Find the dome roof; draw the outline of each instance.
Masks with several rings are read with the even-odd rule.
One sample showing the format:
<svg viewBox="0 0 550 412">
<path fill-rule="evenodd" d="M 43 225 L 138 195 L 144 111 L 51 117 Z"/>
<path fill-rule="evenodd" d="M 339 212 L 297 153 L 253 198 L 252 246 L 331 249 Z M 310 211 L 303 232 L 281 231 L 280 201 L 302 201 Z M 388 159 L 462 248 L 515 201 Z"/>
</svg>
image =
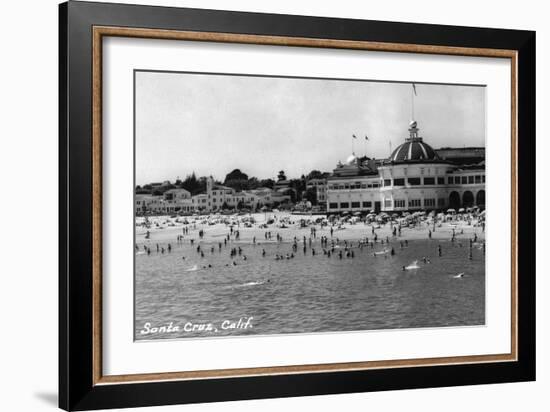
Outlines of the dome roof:
<svg viewBox="0 0 550 412">
<path fill-rule="evenodd" d="M 423 142 L 420 137 L 415 139 L 407 139 L 407 141 L 396 148 L 388 159 L 393 162 L 421 161 L 436 160 L 440 160 L 434 149 L 429 145 Z"/>
<path fill-rule="evenodd" d="M 410 137 L 406 139 L 406 141 L 395 149 L 388 160 L 392 162 L 415 162 L 441 160 L 433 148 L 429 145 L 423 142 L 422 138 L 418 134 L 419 129 L 416 120 L 411 120 L 409 124 L 409 129 Z"/>
</svg>

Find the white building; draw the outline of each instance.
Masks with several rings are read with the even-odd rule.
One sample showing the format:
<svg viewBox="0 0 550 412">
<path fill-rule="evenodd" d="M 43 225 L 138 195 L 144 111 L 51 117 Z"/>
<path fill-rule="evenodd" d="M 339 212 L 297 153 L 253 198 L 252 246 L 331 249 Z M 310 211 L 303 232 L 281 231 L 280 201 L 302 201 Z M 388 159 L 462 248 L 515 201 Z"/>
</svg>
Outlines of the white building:
<svg viewBox="0 0 550 412">
<path fill-rule="evenodd" d="M 329 213 L 367 211 L 379 211 L 396 212 L 412 210 L 430 210 L 452 208 L 456 210 L 462 207 L 485 206 L 485 167 L 484 160 L 476 164 L 461 165 L 448 159 L 444 159 L 418 135 L 417 123 L 413 120 L 409 126 L 409 136 L 404 143 L 397 147 L 388 159 L 381 161 L 350 156 L 345 164 L 339 164 L 331 177 L 327 178 L 327 209 Z"/>
<path fill-rule="evenodd" d="M 192 198 L 195 210 L 205 211 L 209 212 L 213 211 L 230 210 L 245 208 L 252 210 L 256 210 L 264 206 L 271 206 L 275 203 L 279 203 L 290 199 L 289 195 L 279 193 L 268 188 L 262 188 L 254 190 L 237 192 L 232 188 L 225 186 L 215 184 L 213 178 L 209 177 L 207 181 L 206 193 L 197 195 Z"/>
</svg>

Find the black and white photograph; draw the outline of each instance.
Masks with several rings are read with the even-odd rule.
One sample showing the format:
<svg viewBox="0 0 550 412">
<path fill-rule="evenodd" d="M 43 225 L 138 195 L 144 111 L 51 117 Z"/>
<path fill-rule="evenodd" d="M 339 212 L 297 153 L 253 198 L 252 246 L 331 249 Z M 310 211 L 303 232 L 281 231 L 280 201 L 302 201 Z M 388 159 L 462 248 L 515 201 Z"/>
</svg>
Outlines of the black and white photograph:
<svg viewBox="0 0 550 412">
<path fill-rule="evenodd" d="M 249 335 L 299 334 L 380 330 L 485 326 L 485 216 L 486 87 L 478 84 L 440 84 L 353 79 L 263 76 L 259 75 L 138 70 L 134 70 L 135 230 L 134 258 L 135 340 L 207 338 Z"/>
</svg>

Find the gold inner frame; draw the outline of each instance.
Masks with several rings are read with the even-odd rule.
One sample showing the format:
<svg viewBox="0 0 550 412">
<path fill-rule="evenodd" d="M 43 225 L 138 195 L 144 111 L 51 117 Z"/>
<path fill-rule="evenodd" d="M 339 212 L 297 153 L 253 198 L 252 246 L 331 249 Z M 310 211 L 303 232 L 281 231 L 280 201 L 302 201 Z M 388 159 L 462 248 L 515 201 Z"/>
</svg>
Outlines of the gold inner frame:
<svg viewBox="0 0 550 412">
<path fill-rule="evenodd" d="M 93 58 L 92 79 L 93 85 L 92 141 L 93 209 L 92 213 L 93 259 L 92 265 L 93 285 L 93 385 L 155 381 L 201 379 L 283 374 L 312 373 L 406 367 L 517 361 L 518 342 L 517 337 L 517 201 L 518 185 L 517 162 L 517 52 L 513 50 L 474 48 L 343 40 L 222 33 L 116 27 L 94 26 L 92 50 Z M 483 57 L 507 58 L 511 60 L 511 177 L 512 181 L 511 202 L 512 211 L 511 222 L 512 234 L 511 247 L 511 352 L 507 354 L 498 354 L 370 361 L 358 362 L 227 369 L 136 374 L 124 375 L 103 375 L 102 368 L 102 168 L 102 41 L 104 36 L 249 44 L 343 49 Z"/>
</svg>

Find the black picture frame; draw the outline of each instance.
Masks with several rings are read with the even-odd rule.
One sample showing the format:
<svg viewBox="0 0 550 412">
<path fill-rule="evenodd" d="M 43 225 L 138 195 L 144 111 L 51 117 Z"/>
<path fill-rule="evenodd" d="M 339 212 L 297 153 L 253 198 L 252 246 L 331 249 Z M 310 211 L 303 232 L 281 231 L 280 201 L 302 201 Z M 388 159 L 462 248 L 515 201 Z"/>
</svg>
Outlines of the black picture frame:
<svg viewBox="0 0 550 412">
<path fill-rule="evenodd" d="M 66 410 L 84 410 L 315 395 L 510 382 L 535 380 L 535 178 L 535 32 L 527 31 L 282 15 L 70 1 L 59 6 L 59 279 L 59 407 Z M 92 211 L 93 207 L 92 166 L 92 27 L 97 25 L 139 28 L 262 35 L 474 48 L 513 50 L 517 52 L 517 181 L 518 185 L 517 200 L 518 285 L 517 292 L 517 362 L 493 362 L 346 371 L 302 373 L 207 379 L 143 382 L 96 385 L 93 378 L 93 282 L 92 271 L 93 249 Z"/>
</svg>

